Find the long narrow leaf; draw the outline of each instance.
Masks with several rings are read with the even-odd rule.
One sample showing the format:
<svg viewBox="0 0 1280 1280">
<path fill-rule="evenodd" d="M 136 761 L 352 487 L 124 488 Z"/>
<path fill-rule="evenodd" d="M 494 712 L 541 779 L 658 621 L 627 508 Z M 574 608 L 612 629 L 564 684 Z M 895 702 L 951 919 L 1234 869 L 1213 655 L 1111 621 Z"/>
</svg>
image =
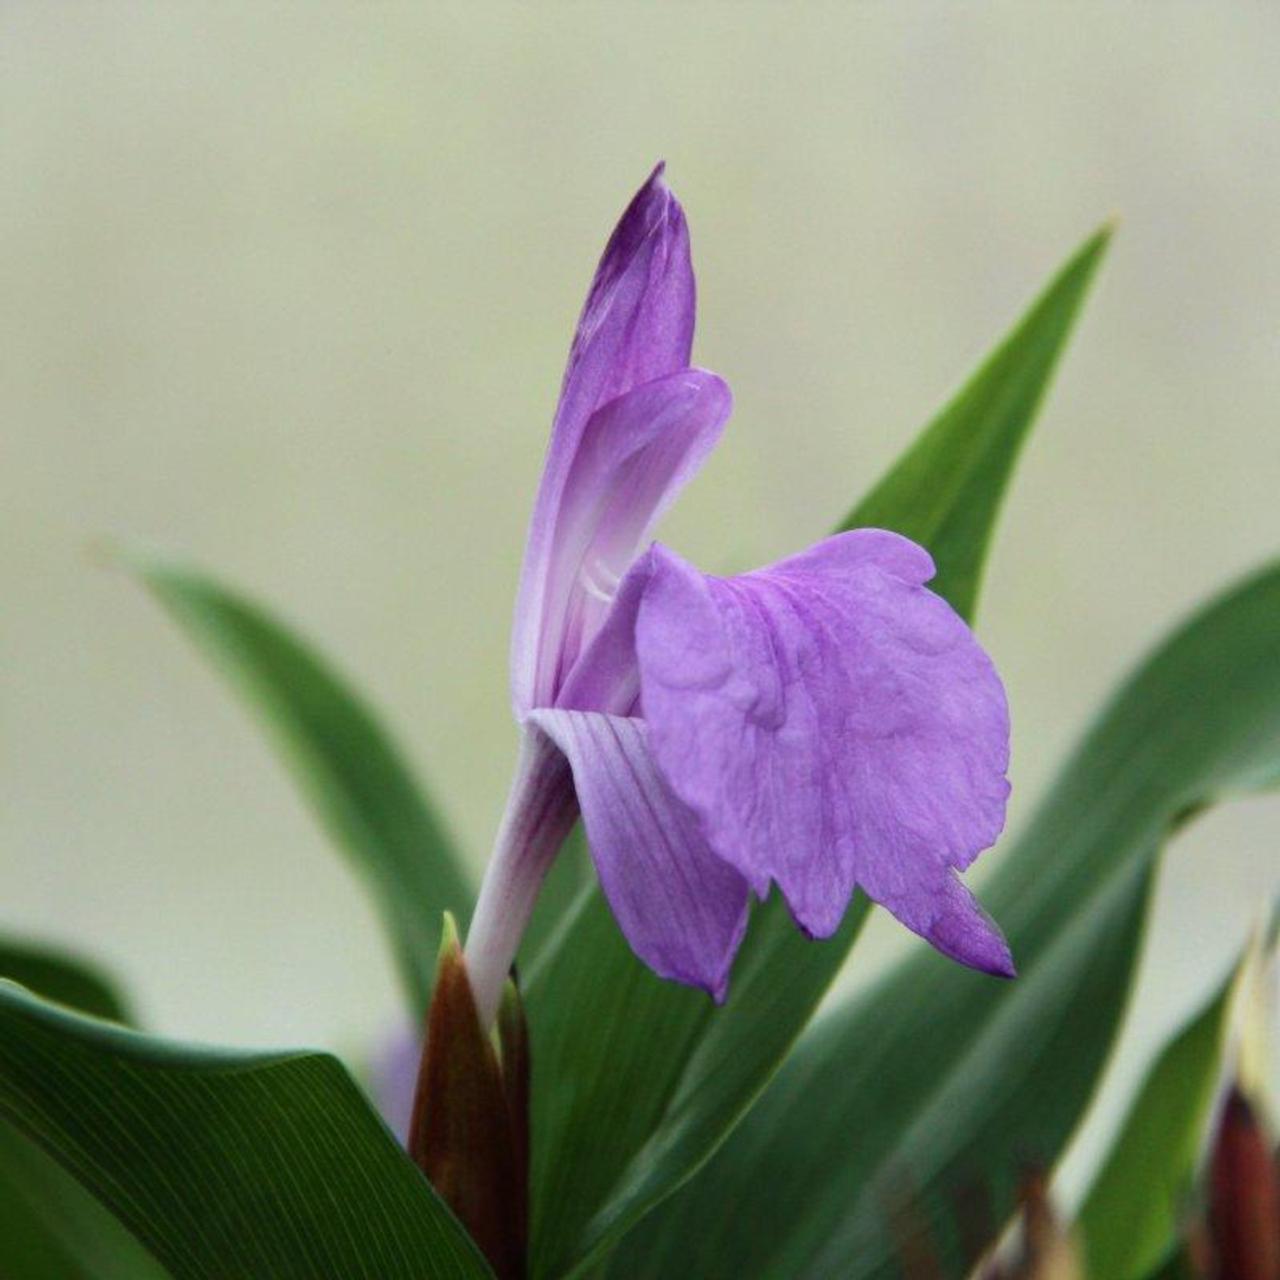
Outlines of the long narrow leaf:
<svg viewBox="0 0 1280 1280">
<path fill-rule="evenodd" d="M 804 1027 L 840 967 L 866 915 L 865 901 L 856 902 L 837 937 L 821 945 L 801 939 L 777 897 L 755 913 L 726 1007 L 716 1012 L 697 993 L 659 982 L 633 960 L 598 893 L 591 896 L 532 978 L 529 1001 L 535 1060 L 533 1269 L 535 1276 L 553 1276 L 585 1265 L 698 1168 L 753 1102 Z M 940 565 L 934 586 L 966 615 L 973 606 L 981 565 L 1013 464 L 1108 238 L 1102 231 L 1079 250 L 986 364 L 919 439 L 911 451 L 845 522 L 894 528 L 922 539 Z"/>
<path fill-rule="evenodd" d="M 160 1265 L 119 1221 L 51 1157 L 5 1122 L 0 1120 L 0 1275 L 9 1280 L 164 1280 L 172 1274 Z"/>
<path fill-rule="evenodd" d="M 126 1002 L 108 977 L 95 965 L 79 957 L 74 957 L 53 947 L 0 936 L 0 978 L 9 979 L 48 999 L 96 1017 L 128 1024 L 131 1020 Z"/>
<path fill-rule="evenodd" d="M 260 715 L 314 810 L 372 890 L 392 940 L 411 1002 L 411 1016 L 420 1018 L 426 1009 L 439 941 L 439 922 L 446 910 L 466 919 L 474 895 L 461 861 L 438 816 L 411 775 L 385 728 L 349 685 L 315 651 L 262 608 L 192 569 L 137 559 L 131 563 L 159 601 Z"/>
<path fill-rule="evenodd" d="M 1116 1280 L 1142 1280 L 1166 1262 L 1177 1246 L 1180 1218 L 1186 1206 L 1216 1084 L 1220 1075 L 1223 1043 L 1238 972 L 1238 966 L 1201 1010 L 1164 1049 L 1147 1074 L 1090 1191 L 1077 1225 L 1090 1275 L 1112 1277 Z"/>
<path fill-rule="evenodd" d="M 36 1280 L 155 1280 L 168 1275 L 129 1232 L 52 1158 L 6 1123 L 0 1120 L 0 1276 Z M 11 979 L 60 1004 L 117 1022 L 129 1021 L 125 1002 L 97 966 L 48 946 L 0 938 L 0 977 Z"/>
<path fill-rule="evenodd" d="M 7 982 L 0 982 L 0 1116 L 58 1160 L 180 1280 L 309 1280 L 326 1275 L 351 1280 L 471 1280 L 491 1274 L 471 1242 L 382 1124 L 336 1059 L 323 1054 L 238 1054 L 171 1044 L 64 1011 Z"/>
<path fill-rule="evenodd" d="M 969 382 L 847 518 L 841 528 L 885 527 L 910 537 L 932 551 L 939 572 L 933 584 L 966 618 L 973 614 L 995 522 L 1014 467 L 1111 234 L 1109 225 L 1085 242 L 1019 324 L 981 366 Z"/>
</svg>

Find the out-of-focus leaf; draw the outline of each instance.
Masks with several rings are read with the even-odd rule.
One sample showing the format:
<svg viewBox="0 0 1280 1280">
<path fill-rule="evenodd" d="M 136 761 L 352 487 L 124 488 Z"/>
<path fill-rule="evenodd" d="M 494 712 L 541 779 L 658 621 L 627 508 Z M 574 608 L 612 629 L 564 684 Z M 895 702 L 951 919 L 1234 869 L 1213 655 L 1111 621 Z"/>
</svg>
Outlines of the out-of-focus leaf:
<svg viewBox="0 0 1280 1280">
<path fill-rule="evenodd" d="M 1009 939 L 1021 975 L 1010 984 L 993 983 L 921 949 L 880 983 L 819 1023 L 791 1057 L 761 1101 L 700 1174 L 619 1249 L 617 1274 L 633 1277 L 715 1273 L 745 1277 L 841 1276 L 847 1280 L 893 1275 L 901 1246 L 886 1232 L 885 1198 L 910 1196 L 917 1220 L 941 1250 L 947 1275 L 963 1275 L 976 1258 L 957 1209 L 977 1188 L 988 1201 L 992 1222 L 1004 1222 L 1015 1206 L 1019 1164 L 1051 1168 L 1086 1108 L 1117 1031 L 1130 984 L 1160 845 L 1183 817 L 1224 796 L 1270 785 L 1280 777 L 1280 567 L 1272 567 L 1213 602 L 1164 644 L 1127 683 L 1086 738 L 982 896 Z"/>
<path fill-rule="evenodd" d="M 705 996 L 656 979 L 633 958 L 598 891 L 583 899 L 577 914 L 529 979 L 528 1002 L 534 1040 L 533 1275 L 549 1277 L 587 1264 L 695 1170 L 750 1106 L 798 1036 L 839 968 L 866 915 L 866 902 L 858 898 L 835 939 L 816 945 L 800 937 L 778 895 L 756 911 L 723 1009 L 714 1012 Z M 940 570 L 933 586 L 966 615 L 973 607 L 983 555 L 1017 454 L 1106 243 L 1106 231 L 1085 243 L 974 378 L 842 526 L 875 524 L 917 536 L 933 553 Z M 696 1274 L 678 1262 L 673 1273 Z"/>
<path fill-rule="evenodd" d="M 46 998 L 100 1018 L 125 1023 L 132 1021 L 125 1002 L 110 980 L 92 963 L 48 946 L 0 937 L 0 978 L 7 978 Z"/>
<path fill-rule="evenodd" d="M 53 1156 L 181 1280 L 313 1280 L 321 1275 L 353 1280 L 420 1280 L 424 1276 L 469 1280 L 492 1275 L 468 1238 L 371 1109 L 338 1061 L 323 1054 L 238 1054 L 171 1044 L 64 1011 L 7 982 L 0 982 L 0 1116 Z"/>
<path fill-rule="evenodd" d="M 1086 1200 L 1078 1222 L 1090 1274 L 1122 1280 L 1141 1280 L 1159 1267 L 1176 1249 L 1180 1217 L 1185 1205 L 1220 1069 L 1224 1036 L 1237 970 L 1232 974 L 1194 1019 L 1167 1045 L 1149 1071 Z"/>
<path fill-rule="evenodd" d="M 439 922 L 447 909 L 465 919 L 474 895 L 452 841 L 382 725 L 349 685 L 315 651 L 262 608 L 192 569 L 138 558 L 129 562 L 159 601 L 260 715 L 315 812 L 370 886 L 394 944 L 415 1020 L 425 1015 L 439 939 Z"/>
<path fill-rule="evenodd" d="M 1208 1272 L 1194 1261 L 1182 1248 L 1172 1254 L 1167 1263 L 1157 1271 L 1151 1274 L 1148 1280 L 1209 1280 Z"/>
<path fill-rule="evenodd" d="M 1079 1245 L 1074 1233 L 1059 1217 L 1052 1205 L 1046 1178 L 1041 1171 L 1031 1170 L 1024 1177 L 1016 1226 L 1016 1248 L 1001 1251 L 1003 1255 L 981 1269 L 982 1280 L 1085 1280 L 1086 1274 L 1081 1265 Z M 931 1268 L 926 1274 L 935 1278 L 941 1273 L 936 1259 L 930 1258 Z M 909 1267 L 905 1271 L 909 1280 L 913 1280 L 917 1273 Z M 903 1241 L 918 1247 L 919 1242 Z"/>
</svg>

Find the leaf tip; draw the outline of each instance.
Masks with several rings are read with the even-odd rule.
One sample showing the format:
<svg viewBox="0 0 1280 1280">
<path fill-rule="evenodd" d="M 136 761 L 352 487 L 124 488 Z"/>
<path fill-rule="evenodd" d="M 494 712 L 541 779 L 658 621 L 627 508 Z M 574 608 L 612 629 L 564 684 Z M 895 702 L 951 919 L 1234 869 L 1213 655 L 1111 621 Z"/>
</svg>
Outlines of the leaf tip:
<svg viewBox="0 0 1280 1280">
<path fill-rule="evenodd" d="M 129 575 L 157 593 L 162 593 L 168 580 L 180 574 L 181 568 L 177 561 L 156 548 L 150 547 L 139 541 L 113 535 L 99 535 L 88 542 L 87 553 L 91 563 L 102 569 L 121 572 Z"/>
<path fill-rule="evenodd" d="M 1087 238 L 1076 255 L 1072 265 L 1083 268 L 1087 277 L 1091 277 L 1108 250 L 1112 240 L 1119 229 L 1120 219 L 1119 214 L 1113 213 L 1104 220 Z"/>
</svg>

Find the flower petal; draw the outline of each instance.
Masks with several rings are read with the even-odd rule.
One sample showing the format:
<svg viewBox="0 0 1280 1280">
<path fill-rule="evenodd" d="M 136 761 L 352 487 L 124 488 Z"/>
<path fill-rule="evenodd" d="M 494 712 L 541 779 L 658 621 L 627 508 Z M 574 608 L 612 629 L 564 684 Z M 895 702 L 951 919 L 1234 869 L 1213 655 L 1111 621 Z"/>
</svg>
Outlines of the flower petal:
<svg viewBox="0 0 1280 1280">
<path fill-rule="evenodd" d="M 646 744 L 644 726 L 636 719 L 576 711 L 538 710 L 529 719 L 556 742 L 570 762 L 592 854 L 606 898 L 634 952 L 660 976 L 705 988 L 718 1002 L 725 998 L 731 964 L 746 927 L 749 900 L 746 880 L 709 850 L 696 821 L 659 775 Z"/>
<path fill-rule="evenodd" d="M 659 164 L 627 207 L 606 245 L 581 313 L 566 368 L 554 429 L 555 436 L 578 432 L 595 409 L 633 387 L 690 364 L 695 319 L 695 288 L 687 225 L 682 208 L 663 178 L 665 165 Z"/>
<path fill-rule="evenodd" d="M 550 706 L 581 653 L 607 616 L 624 576 L 660 516 L 713 449 L 733 404 L 727 385 L 712 373 L 689 369 L 637 387 L 598 410 L 587 425 L 565 487 L 555 525 L 552 553 L 547 563 L 532 704 Z"/>
<path fill-rule="evenodd" d="M 704 576 L 664 548 L 655 546 L 636 621 L 641 709 L 658 766 L 680 798 L 697 814 L 712 850 L 743 872 L 759 897 L 776 880 L 800 926 L 815 937 L 834 932 L 857 886 L 948 955 L 984 970 L 1012 972 L 1003 938 L 954 876 L 995 840 L 1004 823 L 1009 721 L 1003 690 L 994 668 L 960 617 L 922 584 L 934 574 L 930 556 L 910 540 L 879 530 L 858 530 L 825 540 L 809 551 L 754 573 L 726 580 Z"/>
<path fill-rule="evenodd" d="M 561 502 L 584 434 L 596 410 L 636 387 L 688 367 L 692 342 L 695 294 L 687 228 L 682 210 L 664 181 L 660 164 L 629 205 L 608 243 L 589 292 L 572 345 L 531 524 L 517 602 L 512 647 L 512 694 L 518 717 L 544 699 L 534 693 L 540 669 L 538 654 Z"/>
<path fill-rule="evenodd" d="M 635 628 L 640 604 L 652 573 L 653 556 L 649 554 L 637 559 L 623 578 L 614 601 L 599 629 L 586 645 L 556 696 L 556 706 L 563 709 L 596 711 L 622 716 L 638 715 L 639 689 L 639 670 L 636 654 Z"/>
</svg>

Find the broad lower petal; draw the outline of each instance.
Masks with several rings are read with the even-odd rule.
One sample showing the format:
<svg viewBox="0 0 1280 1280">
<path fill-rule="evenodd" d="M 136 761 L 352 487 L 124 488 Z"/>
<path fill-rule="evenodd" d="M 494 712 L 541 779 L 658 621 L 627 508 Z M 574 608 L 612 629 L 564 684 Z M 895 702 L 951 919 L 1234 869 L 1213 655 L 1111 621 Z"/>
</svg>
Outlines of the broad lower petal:
<svg viewBox="0 0 1280 1280">
<path fill-rule="evenodd" d="M 905 538 L 879 530 L 858 530 L 828 539 L 807 552 L 754 573 L 727 579 L 704 576 L 664 548 L 654 547 L 635 625 L 642 712 L 657 765 L 681 799 L 697 814 L 712 850 L 739 869 L 760 897 L 776 881 L 802 929 L 816 937 L 832 934 L 857 886 L 948 955 L 978 968 L 1003 973 L 1013 971 L 1005 941 L 954 875 L 997 838 L 1005 820 L 1009 726 L 1004 690 L 990 661 L 958 614 L 923 585 L 934 573 L 928 553 Z"/>
<path fill-rule="evenodd" d="M 582 711 L 534 711 L 529 720 L 555 741 L 570 762 L 589 843 L 604 893 L 622 930 L 636 955 L 660 976 L 704 988 L 719 1002 L 725 998 L 731 965 L 746 926 L 748 911 L 747 881 L 709 849 L 693 816 L 672 792 L 655 767 L 639 720 Z"/>
<path fill-rule="evenodd" d="M 531 524 L 517 602 L 512 649 L 512 694 L 518 716 L 543 700 L 534 692 L 539 676 L 537 637 L 541 633 L 561 503 L 585 431 L 597 410 L 640 385 L 688 367 L 694 326 L 695 292 L 687 227 L 681 207 L 664 181 L 660 164 L 631 202 L 609 240 L 589 292 L 572 345 Z"/>
</svg>

